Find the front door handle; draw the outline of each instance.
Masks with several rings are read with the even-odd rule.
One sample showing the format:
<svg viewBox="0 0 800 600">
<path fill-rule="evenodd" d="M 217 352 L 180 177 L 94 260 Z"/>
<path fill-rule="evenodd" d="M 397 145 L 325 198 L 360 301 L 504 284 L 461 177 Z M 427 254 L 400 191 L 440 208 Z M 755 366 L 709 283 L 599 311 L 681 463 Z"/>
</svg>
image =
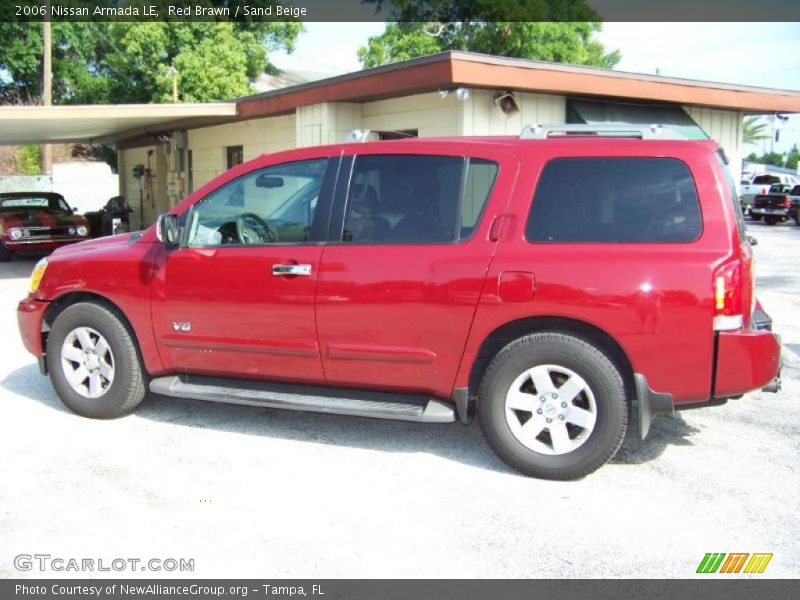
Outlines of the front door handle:
<svg viewBox="0 0 800 600">
<path fill-rule="evenodd" d="M 310 276 L 312 268 L 310 264 L 277 264 L 272 266 L 272 274 L 275 276 L 285 276 L 289 275 L 296 276 Z"/>
</svg>

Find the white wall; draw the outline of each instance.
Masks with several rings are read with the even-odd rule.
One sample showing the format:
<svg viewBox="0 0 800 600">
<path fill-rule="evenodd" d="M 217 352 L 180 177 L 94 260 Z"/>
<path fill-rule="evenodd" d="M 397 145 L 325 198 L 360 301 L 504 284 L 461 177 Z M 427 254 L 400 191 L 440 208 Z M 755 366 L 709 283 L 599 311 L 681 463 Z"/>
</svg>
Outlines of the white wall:
<svg viewBox="0 0 800 600">
<path fill-rule="evenodd" d="M 363 103 L 361 113 L 361 127 L 378 131 L 392 131 L 416 129 L 420 137 L 445 136 L 458 135 L 461 129 L 461 116 L 462 104 L 452 93 L 443 99 L 438 92 L 428 93 Z"/>
<path fill-rule="evenodd" d="M 700 107 L 687 106 L 683 108 L 695 122 L 713 139 L 717 141 L 724 150 L 729 160 L 729 168 L 736 183 L 740 180 L 743 155 L 742 127 L 743 113 L 735 111 L 731 111 Z"/>
<path fill-rule="evenodd" d="M 496 91 L 473 89 L 468 100 L 461 104 L 462 117 L 459 135 L 519 135 L 526 124 L 557 124 L 564 123 L 566 119 L 566 100 L 564 96 L 524 93 L 514 93 L 520 110 L 512 115 L 505 115 L 494 103 Z"/>
<path fill-rule="evenodd" d="M 261 154 L 289 149 L 295 147 L 295 115 L 283 116 L 251 120 L 222 125 L 188 130 L 188 149 L 192 150 L 193 162 L 193 188 L 197 189 L 227 169 L 226 158 L 226 147 L 243 145 L 244 161 L 250 160 Z"/>
</svg>

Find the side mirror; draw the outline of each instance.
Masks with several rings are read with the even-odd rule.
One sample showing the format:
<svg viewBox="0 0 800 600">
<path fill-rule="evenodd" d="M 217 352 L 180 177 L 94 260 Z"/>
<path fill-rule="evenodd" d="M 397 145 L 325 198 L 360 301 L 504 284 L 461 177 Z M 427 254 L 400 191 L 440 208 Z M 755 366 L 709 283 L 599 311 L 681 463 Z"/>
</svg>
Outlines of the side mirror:
<svg viewBox="0 0 800 600">
<path fill-rule="evenodd" d="M 169 246 L 178 245 L 180 234 L 177 215 L 171 214 L 163 214 L 158 216 L 156 233 L 158 240 Z"/>
<path fill-rule="evenodd" d="M 758 245 L 758 241 L 755 237 L 747 235 L 747 241 L 750 246 L 753 246 Z"/>
<path fill-rule="evenodd" d="M 71 209 L 71 213 L 76 214 L 78 214 L 80 212 L 78 208 L 76 207 L 72 207 Z"/>
</svg>

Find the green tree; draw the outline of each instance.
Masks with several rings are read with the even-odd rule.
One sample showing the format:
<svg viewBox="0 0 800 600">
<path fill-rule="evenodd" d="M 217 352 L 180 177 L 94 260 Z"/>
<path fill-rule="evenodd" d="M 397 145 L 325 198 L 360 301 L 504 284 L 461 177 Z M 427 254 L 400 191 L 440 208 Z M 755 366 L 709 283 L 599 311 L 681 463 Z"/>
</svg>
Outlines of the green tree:
<svg viewBox="0 0 800 600">
<path fill-rule="evenodd" d="M 597 13 L 586 4 L 585 0 L 453 0 L 446 3 L 414 0 L 363 0 L 385 10 L 396 22 L 388 24 L 383 34 L 371 37 L 366 46 L 360 48 L 358 56 L 365 68 L 447 50 L 464 50 L 496 55 L 611 68 L 621 60 L 619 51 L 608 51 L 593 37 L 601 28 Z"/>
<path fill-rule="evenodd" d="M 413 22 L 389 23 L 382 34 L 369 38 L 367 45 L 359 49 L 358 56 L 364 67 L 368 68 L 447 50 L 465 50 L 495 55 L 610 68 L 614 67 L 621 58 L 619 50 L 608 52 L 602 44 L 594 38 L 594 34 L 602 29 L 599 22 L 545 22 L 463 22 L 427 23 Z"/>
<path fill-rule="evenodd" d="M 213 101 L 242 95 L 251 92 L 250 83 L 269 68 L 268 51 L 282 48 L 291 51 L 303 25 L 297 22 L 141 22 L 75 23 L 54 21 L 52 25 L 53 47 L 53 100 L 54 104 L 139 103 L 170 101 L 172 96 L 172 78 L 168 75 L 170 66 L 179 72 L 179 98 L 183 101 Z M 39 23 L 0 22 L 0 37 L 4 45 L 0 58 L 0 73 L 5 72 L 5 78 L 0 77 L 0 101 L 37 102 L 41 95 L 42 28 Z"/>
<path fill-rule="evenodd" d="M 41 151 L 39 145 L 22 145 L 17 148 L 16 154 L 18 163 L 18 170 L 21 175 L 41 175 Z"/>
<path fill-rule="evenodd" d="M 746 144 L 754 144 L 765 139 L 769 139 L 770 135 L 767 131 L 767 123 L 761 121 L 758 116 L 749 116 L 744 118 L 742 123 L 743 141 Z"/>
<path fill-rule="evenodd" d="M 796 144 L 794 144 L 791 149 L 786 156 L 786 162 L 785 166 L 788 168 L 797 170 L 798 162 L 800 162 L 800 150 Z"/>
</svg>

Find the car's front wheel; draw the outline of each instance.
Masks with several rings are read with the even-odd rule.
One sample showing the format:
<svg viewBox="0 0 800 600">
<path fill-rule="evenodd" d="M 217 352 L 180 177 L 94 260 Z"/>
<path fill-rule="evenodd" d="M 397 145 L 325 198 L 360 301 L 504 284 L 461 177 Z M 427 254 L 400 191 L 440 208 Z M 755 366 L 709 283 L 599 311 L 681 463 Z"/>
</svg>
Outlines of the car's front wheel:
<svg viewBox="0 0 800 600">
<path fill-rule="evenodd" d="M 582 339 L 566 333 L 544 332 L 530 335 L 512 342 L 497 354 L 484 375 L 479 392 L 478 412 L 480 424 L 488 443 L 503 461 L 513 468 L 525 474 L 541 478 L 563 480 L 580 478 L 594 471 L 613 457 L 622 442 L 627 425 L 628 407 L 623 380 L 619 370 L 604 352 Z"/>
<path fill-rule="evenodd" d="M 108 307 L 95 303 L 81 302 L 64 309 L 56 318 L 48 338 L 47 364 L 52 383 L 58 395 L 65 405 L 78 414 L 93 418 L 114 418 L 130 412 L 141 402 L 145 395 L 144 373 L 133 336 L 117 313 Z"/>
<path fill-rule="evenodd" d="M 13 253 L 0 241 L 0 262 L 7 262 L 12 260 Z"/>
</svg>

